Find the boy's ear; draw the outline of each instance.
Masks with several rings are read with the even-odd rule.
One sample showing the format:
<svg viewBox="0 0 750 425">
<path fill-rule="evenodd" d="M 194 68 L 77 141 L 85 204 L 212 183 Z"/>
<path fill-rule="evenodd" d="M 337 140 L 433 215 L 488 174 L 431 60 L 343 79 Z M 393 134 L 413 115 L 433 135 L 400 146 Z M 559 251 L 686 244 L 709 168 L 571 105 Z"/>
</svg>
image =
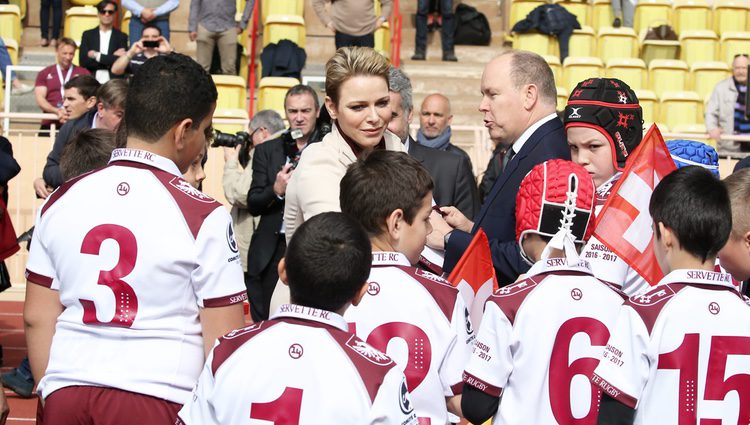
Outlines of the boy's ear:
<svg viewBox="0 0 750 425">
<path fill-rule="evenodd" d="M 656 238 L 667 248 L 673 248 L 675 244 L 676 240 L 673 233 L 671 229 L 667 227 L 660 221 L 657 225 L 659 229 L 660 238 Z"/>
<path fill-rule="evenodd" d="M 283 256 L 282 258 L 278 264 L 277 269 L 279 277 L 283 284 L 288 286 L 288 280 L 286 270 L 285 258 Z"/>
<path fill-rule="evenodd" d="M 179 122 L 173 127 L 174 133 L 174 144 L 178 151 L 182 151 L 185 147 L 185 138 L 186 134 L 193 124 L 193 119 L 187 118 Z"/>
<path fill-rule="evenodd" d="M 364 282 L 363 284 L 352 300 L 351 303 L 353 306 L 357 306 L 365 295 L 369 286 L 369 282 Z"/>
<path fill-rule="evenodd" d="M 397 209 L 390 213 L 386 219 L 386 224 L 389 237 L 394 240 L 400 240 L 400 232 L 403 226 L 404 222 L 404 217 L 403 210 Z"/>
<path fill-rule="evenodd" d="M 743 241 L 745 245 L 746 249 L 748 249 L 749 252 L 750 250 L 750 230 L 743 235 Z"/>
</svg>

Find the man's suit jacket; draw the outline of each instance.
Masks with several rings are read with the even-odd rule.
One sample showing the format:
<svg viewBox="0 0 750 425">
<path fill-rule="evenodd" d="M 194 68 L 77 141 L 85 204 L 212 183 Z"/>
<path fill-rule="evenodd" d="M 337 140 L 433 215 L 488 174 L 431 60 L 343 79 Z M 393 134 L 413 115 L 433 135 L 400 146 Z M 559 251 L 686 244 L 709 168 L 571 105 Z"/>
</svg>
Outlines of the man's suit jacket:
<svg viewBox="0 0 750 425">
<path fill-rule="evenodd" d="M 562 122 L 556 117 L 536 130 L 525 143 L 517 154 L 511 159 L 495 182 L 480 211 L 474 221 L 475 225 L 471 233 L 454 230 L 449 238 L 443 270 L 450 272 L 469 244 L 478 228 L 482 228 L 489 239 L 493 262 L 500 285 L 507 285 L 515 281 L 520 274 L 526 272 L 529 267 L 521 258 L 520 251 L 515 235 L 515 215 L 516 197 L 521 181 L 534 166 L 547 160 L 557 158 L 570 160 L 570 153 Z"/>
<path fill-rule="evenodd" d="M 93 76 L 98 70 L 110 70 L 113 64 L 118 58 L 113 53 L 120 48 L 128 50 L 128 36 L 119 30 L 113 28 L 108 47 L 106 52 L 101 52 L 100 61 L 88 57 L 88 51 L 93 50 L 99 52 L 100 46 L 100 37 L 99 28 L 97 27 L 86 31 L 82 35 L 81 44 L 79 50 L 79 65 L 87 69 Z M 110 71 L 110 79 L 113 75 Z"/>
<path fill-rule="evenodd" d="M 283 141 L 278 138 L 262 143 L 256 147 L 252 163 L 252 182 L 247 198 L 248 211 L 254 216 L 261 216 L 260 220 L 251 240 L 248 252 L 248 274 L 258 276 L 271 260 L 278 242 L 278 238 L 284 238 L 284 235 L 280 233 L 284 209 L 284 199 L 280 199 L 273 191 L 273 187 L 277 174 L 286 163 L 286 157 L 283 150 Z"/>
<path fill-rule="evenodd" d="M 421 162 L 431 175 L 434 183 L 433 198 L 438 206 L 456 206 L 467 218 L 472 219 L 479 210 L 479 205 L 476 185 L 470 163 L 465 156 L 420 145 L 410 138 L 408 148 L 408 154 Z"/>
</svg>

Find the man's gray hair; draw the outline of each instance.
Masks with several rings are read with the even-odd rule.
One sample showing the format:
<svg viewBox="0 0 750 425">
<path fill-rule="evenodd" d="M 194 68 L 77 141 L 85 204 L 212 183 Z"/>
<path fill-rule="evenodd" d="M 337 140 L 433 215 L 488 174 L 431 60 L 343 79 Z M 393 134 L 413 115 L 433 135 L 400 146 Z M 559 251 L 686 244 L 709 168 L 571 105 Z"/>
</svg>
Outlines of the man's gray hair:
<svg viewBox="0 0 750 425">
<path fill-rule="evenodd" d="M 402 104 L 405 114 L 407 114 L 413 110 L 412 86 L 409 77 L 399 68 L 391 66 L 389 70 L 389 79 L 390 91 L 401 95 L 402 100 Z"/>
<path fill-rule="evenodd" d="M 542 56 L 532 52 L 519 50 L 510 50 L 500 55 L 511 54 L 511 69 L 510 76 L 513 86 L 518 90 L 523 86 L 529 84 L 534 84 L 538 89 L 539 93 L 539 97 L 545 100 L 552 105 L 556 105 L 557 99 L 556 84 L 554 79 L 554 75 L 549 65 Z"/>
<path fill-rule="evenodd" d="M 249 126 L 253 130 L 260 128 L 266 128 L 271 135 L 284 129 L 285 127 L 282 117 L 274 110 L 267 109 L 257 112 L 252 119 Z"/>
</svg>

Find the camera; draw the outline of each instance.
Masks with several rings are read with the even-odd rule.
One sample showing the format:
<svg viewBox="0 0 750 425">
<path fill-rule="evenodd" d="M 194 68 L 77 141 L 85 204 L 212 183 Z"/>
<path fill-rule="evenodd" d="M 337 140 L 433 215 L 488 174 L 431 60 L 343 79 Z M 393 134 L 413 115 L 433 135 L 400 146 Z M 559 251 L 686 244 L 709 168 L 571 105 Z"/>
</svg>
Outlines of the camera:
<svg viewBox="0 0 750 425">
<path fill-rule="evenodd" d="M 142 43 L 143 47 L 148 48 L 158 48 L 160 43 L 158 40 L 144 40 Z"/>
<path fill-rule="evenodd" d="M 290 161 L 292 165 L 292 169 L 296 168 L 300 157 L 300 153 L 296 143 L 297 139 L 303 138 L 303 134 L 302 130 L 296 128 L 294 129 L 289 129 L 282 133 L 281 137 L 283 144 L 283 150 L 285 155 Z"/>
<path fill-rule="evenodd" d="M 238 132 L 234 135 L 221 132 L 215 129 L 214 139 L 211 145 L 213 147 L 228 147 L 233 148 L 238 145 L 245 145 L 251 143 L 251 139 L 250 135 L 246 132 Z"/>
</svg>

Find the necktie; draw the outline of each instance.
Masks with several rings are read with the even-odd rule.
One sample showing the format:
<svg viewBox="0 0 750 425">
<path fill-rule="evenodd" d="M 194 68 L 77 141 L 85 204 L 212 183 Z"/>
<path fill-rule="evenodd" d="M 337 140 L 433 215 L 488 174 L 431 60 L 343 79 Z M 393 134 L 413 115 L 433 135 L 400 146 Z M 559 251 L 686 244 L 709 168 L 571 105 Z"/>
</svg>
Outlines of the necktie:
<svg viewBox="0 0 750 425">
<path fill-rule="evenodd" d="M 508 163 L 511 161 L 515 154 L 515 151 L 511 148 L 509 148 L 506 154 L 503 159 L 502 170 L 503 172 L 506 168 Z"/>
</svg>

